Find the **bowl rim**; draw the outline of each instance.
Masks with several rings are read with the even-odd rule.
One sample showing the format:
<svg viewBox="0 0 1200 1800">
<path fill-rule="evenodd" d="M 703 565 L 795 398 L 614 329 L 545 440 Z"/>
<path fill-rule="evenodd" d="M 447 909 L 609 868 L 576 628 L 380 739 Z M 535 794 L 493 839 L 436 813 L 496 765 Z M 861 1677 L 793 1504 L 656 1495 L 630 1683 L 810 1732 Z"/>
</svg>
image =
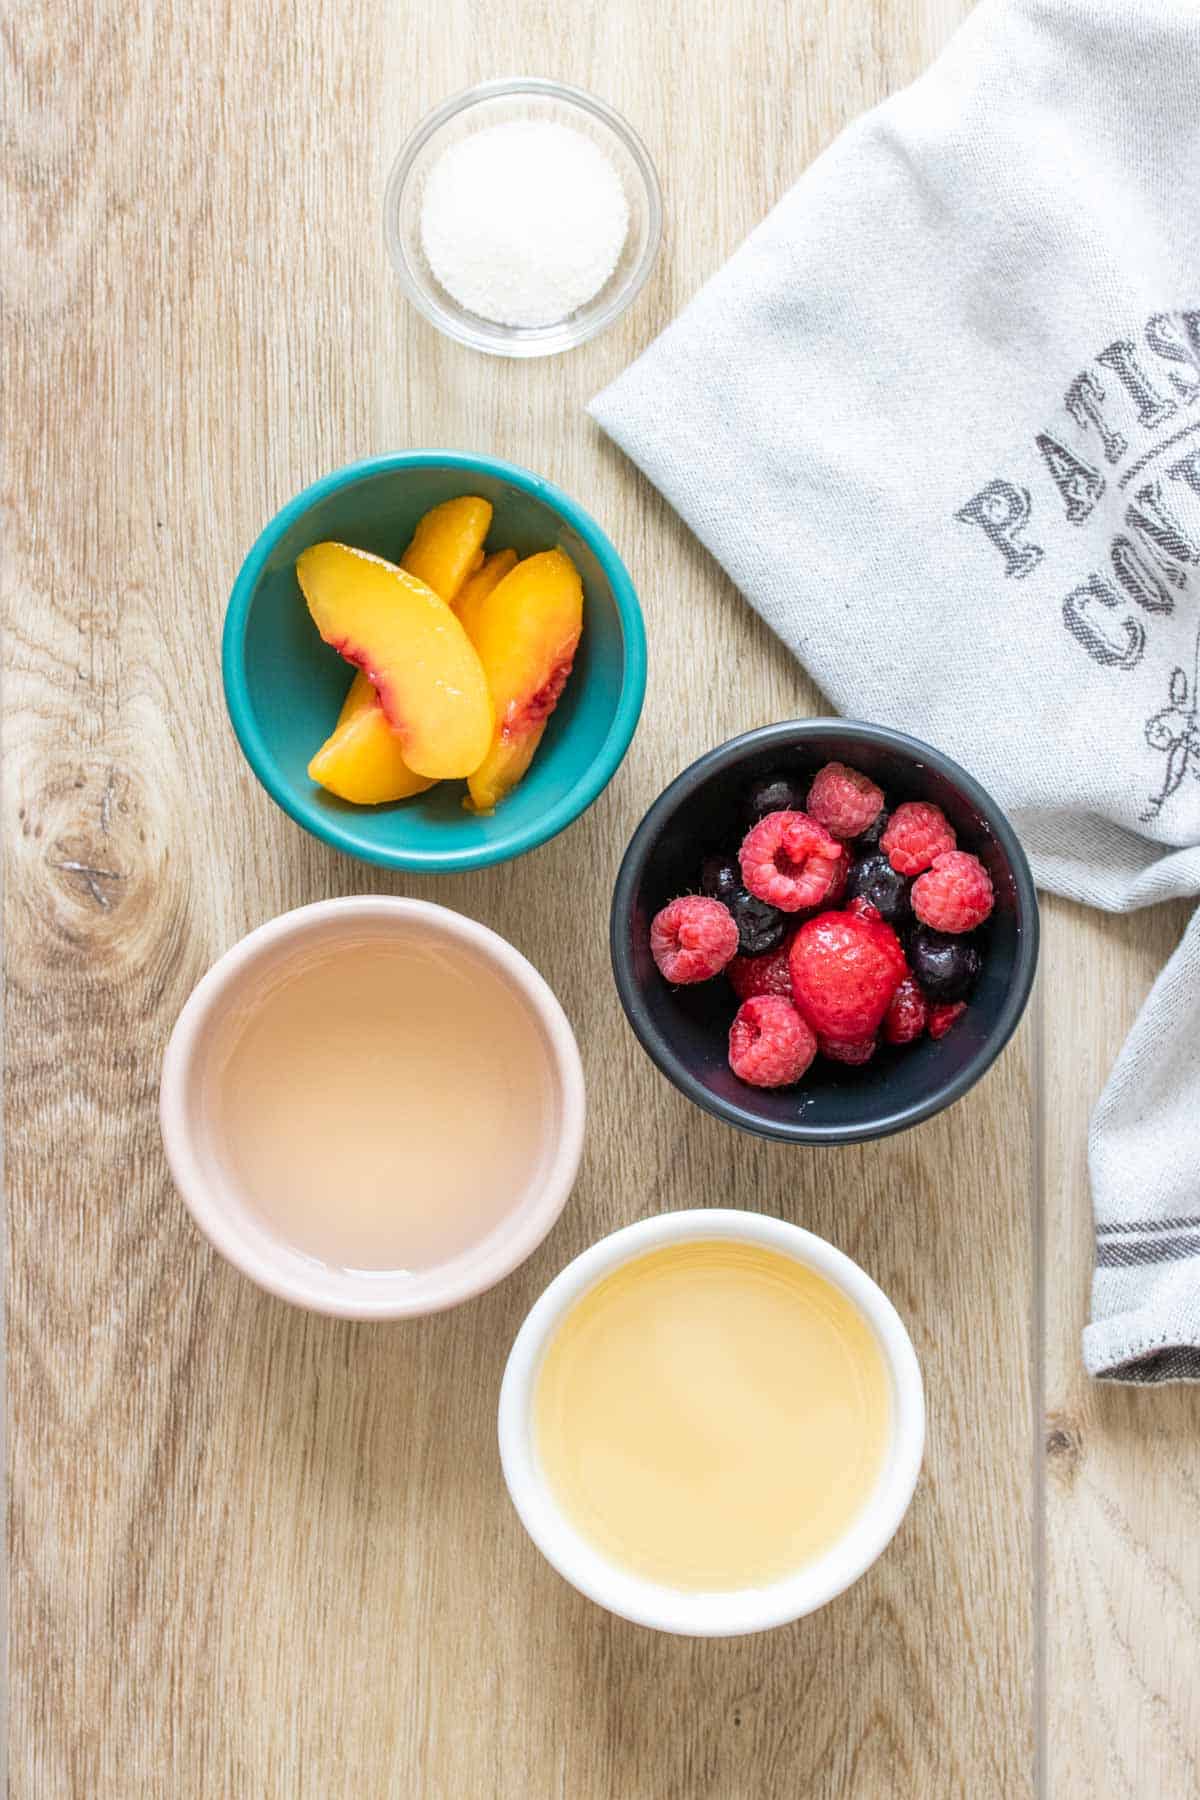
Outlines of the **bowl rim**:
<svg viewBox="0 0 1200 1800">
<path fill-rule="evenodd" d="M 623 759 L 636 729 L 645 696 L 647 658 L 645 624 L 633 581 L 616 547 L 588 512 L 553 483 L 527 469 L 499 458 L 451 450 L 419 449 L 366 458 L 344 465 L 305 487 L 269 519 L 245 557 L 231 591 L 222 631 L 222 676 L 227 710 L 236 739 L 256 778 L 280 808 L 304 830 L 343 853 L 378 866 L 422 873 L 449 873 L 501 864 L 543 844 L 570 825 L 603 791 Z M 623 670 L 613 718 L 598 751 L 565 794 L 542 814 L 497 843 L 435 852 L 375 844 L 336 817 L 322 813 L 313 797 L 295 791 L 281 778 L 260 731 L 250 695 L 245 658 L 245 639 L 251 605 L 266 564 L 280 538 L 319 501 L 376 475 L 430 468 L 452 469 L 501 481 L 547 505 L 582 538 L 600 561 L 620 622 L 623 645 Z"/>
<path fill-rule="evenodd" d="M 888 1296 L 855 1260 L 825 1239 L 792 1222 L 749 1210 L 701 1207 L 654 1215 L 614 1231 L 582 1251 L 554 1278 L 532 1306 L 518 1332 L 503 1372 L 498 1409 L 498 1434 L 502 1470 L 513 1504 L 532 1541 L 560 1575 L 591 1600 L 633 1623 L 680 1635 L 719 1637 L 741 1635 L 786 1624 L 815 1611 L 855 1582 L 880 1556 L 897 1531 L 910 1505 L 923 1459 L 926 1425 L 923 1378 L 909 1331 Z M 762 1588 L 720 1591 L 679 1591 L 622 1569 L 578 1531 L 564 1512 L 539 1464 L 531 1415 L 538 1373 L 546 1350 L 561 1320 L 585 1293 L 614 1269 L 667 1244 L 723 1238 L 776 1250 L 817 1271 L 847 1295 L 872 1328 L 890 1375 L 893 1398 L 892 1451 L 875 1489 L 842 1537 L 812 1563 Z"/>
<path fill-rule="evenodd" d="M 199 1230 L 226 1260 L 265 1291 L 300 1307 L 333 1317 L 379 1321 L 424 1316 L 455 1306 L 496 1285 L 530 1256 L 559 1218 L 573 1190 L 582 1153 L 586 1121 L 585 1081 L 577 1039 L 560 1001 L 535 966 L 505 938 L 474 919 L 434 902 L 395 895 L 354 895 L 313 902 L 275 916 L 238 939 L 205 972 L 187 998 L 168 1039 L 160 1074 L 158 1114 L 165 1155 L 176 1191 Z M 454 1260 L 462 1265 L 452 1279 L 437 1269 L 409 1278 L 402 1290 L 385 1276 L 358 1277 L 345 1270 L 343 1289 L 335 1295 L 306 1283 L 304 1261 L 272 1257 L 252 1244 L 218 1198 L 214 1198 L 190 1126 L 189 1102 L 202 1035 L 218 1009 L 230 1001 L 266 951 L 302 942 L 333 920 L 348 928 L 357 920 L 385 921 L 399 918 L 433 929 L 464 944 L 488 961 L 529 1004 L 546 1037 L 549 1063 L 561 1102 L 559 1128 L 548 1166 L 531 1194 L 532 1202 L 519 1230 L 509 1227 L 486 1256 L 470 1250 Z"/>
<path fill-rule="evenodd" d="M 654 800 L 631 837 L 617 875 L 610 914 L 610 957 L 619 999 L 635 1035 L 659 1070 L 703 1111 L 753 1135 L 794 1144 L 837 1145 L 874 1141 L 924 1122 L 960 1099 L 991 1067 L 1012 1036 L 1025 1010 L 1037 968 L 1040 928 L 1036 887 L 1023 849 L 1007 816 L 981 784 L 948 755 L 923 741 L 886 726 L 829 717 L 777 722 L 739 734 L 693 760 Z M 816 735 L 845 739 L 846 744 L 866 742 L 905 754 L 946 776 L 986 820 L 1013 872 L 1020 929 L 1009 987 L 993 1030 L 968 1061 L 921 1100 L 852 1126 L 768 1120 L 708 1089 L 690 1071 L 656 1027 L 633 973 L 629 936 L 633 892 L 653 844 L 674 808 L 706 780 L 756 750 L 794 745 Z"/>
<path fill-rule="evenodd" d="M 653 160 L 640 136 L 615 108 L 587 90 L 543 76 L 503 76 L 486 80 L 449 96 L 420 120 L 395 155 L 386 183 L 383 206 L 384 239 L 390 260 L 408 300 L 428 323 L 449 338 L 479 352 L 508 359 L 523 359 L 560 354 L 585 344 L 617 321 L 633 304 L 649 278 L 662 243 L 663 209 L 661 186 Z M 446 124 L 477 106 L 494 100 L 528 95 L 544 98 L 588 112 L 620 141 L 638 170 L 646 203 L 646 240 L 638 262 L 604 308 L 583 326 L 569 318 L 547 326 L 516 331 L 479 317 L 476 325 L 465 322 L 476 317 L 463 310 L 463 317 L 430 299 L 417 279 L 398 224 L 403 192 L 419 154 Z"/>
</svg>

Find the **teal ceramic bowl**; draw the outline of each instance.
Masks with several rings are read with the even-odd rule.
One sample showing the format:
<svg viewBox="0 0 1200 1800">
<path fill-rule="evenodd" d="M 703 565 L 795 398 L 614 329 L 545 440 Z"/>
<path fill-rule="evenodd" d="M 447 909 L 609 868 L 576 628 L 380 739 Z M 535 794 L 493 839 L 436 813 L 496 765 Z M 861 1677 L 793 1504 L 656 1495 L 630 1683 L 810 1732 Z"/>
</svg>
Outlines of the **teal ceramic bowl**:
<svg viewBox="0 0 1200 1800">
<path fill-rule="evenodd" d="M 267 526 L 246 558 L 232 590 L 223 635 L 223 679 L 231 722 L 244 754 L 265 790 L 298 824 L 340 851 L 385 867 L 444 873 L 504 862 L 546 841 L 576 819 L 602 792 L 624 756 L 641 713 L 646 673 L 645 629 L 632 581 L 614 546 L 589 515 L 563 492 L 531 472 L 493 458 L 441 451 L 417 451 L 374 458 L 336 471 L 297 495 Z M 460 805 L 466 784 L 450 781 L 405 801 L 377 807 L 357 807 L 331 795 L 307 777 L 307 764 L 335 722 L 354 670 L 316 634 L 293 571 L 301 550 L 331 538 L 398 561 L 420 516 L 437 503 L 461 494 L 480 494 L 495 507 L 488 548 L 512 546 L 521 556 L 560 546 L 579 567 L 585 591 L 583 632 L 573 672 L 526 778 L 488 818 L 470 814 Z"/>
</svg>

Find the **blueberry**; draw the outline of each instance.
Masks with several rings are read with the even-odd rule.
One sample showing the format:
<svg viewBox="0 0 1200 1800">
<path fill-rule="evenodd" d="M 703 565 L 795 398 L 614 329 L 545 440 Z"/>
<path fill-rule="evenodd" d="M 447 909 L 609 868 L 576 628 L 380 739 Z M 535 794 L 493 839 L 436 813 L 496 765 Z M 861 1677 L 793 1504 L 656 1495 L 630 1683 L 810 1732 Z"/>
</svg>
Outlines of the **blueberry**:
<svg viewBox="0 0 1200 1800">
<path fill-rule="evenodd" d="M 937 1003 L 954 1002 L 965 998 L 974 985 L 980 971 L 981 961 L 977 946 L 967 937 L 942 933 L 922 924 L 913 934 L 909 947 L 909 962 L 917 981 L 928 996 Z"/>
<path fill-rule="evenodd" d="M 742 887 L 741 871 L 737 859 L 721 854 L 711 854 L 706 856 L 701 866 L 700 887 L 702 893 L 727 903 Z"/>
<path fill-rule="evenodd" d="M 775 773 L 750 782 L 744 791 L 743 806 L 747 828 L 771 812 L 783 810 L 801 810 L 808 787 L 781 773 Z"/>
<path fill-rule="evenodd" d="M 788 927 L 788 915 L 740 888 L 724 901 L 737 924 L 739 936 L 739 954 L 750 957 L 760 956 L 776 949 L 782 942 Z"/>
<path fill-rule="evenodd" d="M 861 896 L 877 909 L 886 922 L 897 928 L 907 923 L 911 916 L 910 897 L 910 880 L 893 869 L 886 855 L 877 851 L 870 851 L 852 863 L 846 890 L 846 900 Z"/>
<path fill-rule="evenodd" d="M 864 849 L 877 846 L 887 826 L 890 815 L 885 808 L 881 808 L 880 812 L 870 826 L 858 835 L 854 841 L 856 848 Z"/>
</svg>

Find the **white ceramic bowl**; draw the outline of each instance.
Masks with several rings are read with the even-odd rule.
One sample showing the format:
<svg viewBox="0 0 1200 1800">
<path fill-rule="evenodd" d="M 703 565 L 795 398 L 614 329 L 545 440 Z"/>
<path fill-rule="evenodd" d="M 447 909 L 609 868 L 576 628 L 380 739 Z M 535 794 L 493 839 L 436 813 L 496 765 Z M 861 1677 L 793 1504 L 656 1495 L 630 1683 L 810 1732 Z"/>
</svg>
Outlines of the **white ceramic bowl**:
<svg viewBox="0 0 1200 1800">
<path fill-rule="evenodd" d="M 815 1611 L 857 1580 L 880 1555 L 898 1528 L 911 1500 L 923 1456 L 925 1425 L 923 1386 L 916 1356 L 905 1326 L 880 1288 L 850 1258 L 820 1238 L 786 1221 L 732 1209 L 695 1209 L 653 1217 L 619 1230 L 582 1253 L 559 1274 L 532 1308 L 515 1341 L 503 1379 L 499 1407 L 499 1438 L 504 1477 L 522 1522 L 545 1558 L 579 1591 L 617 1615 L 638 1624 L 681 1635 L 713 1637 L 740 1635 L 781 1625 Z M 875 1332 L 892 1379 L 891 1447 L 874 1491 L 841 1540 L 819 1558 L 778 1582 L 761 1587 L 722 1592 L 684 1591 L 646 1580 L 614 1564 L 577 1531 L 564 1514 L 540 1466 L 533 1429 L 534 1390 L 544 1352 L 560 1322 L 587 1290 L 618 1266 L 670 1243 L 724 1237 L 787 1254 L 812 1268 L 846 1293 Z"/>
<path fill-rule="evenodd" d="M 583 1139 L 585 1112 L 583 1073 L 572 1028 L 551 989 L 526 958 L 494 931 L 433 903 L 397 897 L 365 896 L 327 900 L 279 916 L 244 937 L 209 970 L 186 1001 L 167 1046 L 160 1088 L 160 1126 L 173 1179 L 196 1223 L 222 1255 L 259 1285 L 285 1300 L 326 1314 L 363 1319 L 397 1318 L 436 1312 L 485 1291 L 529 1256 L 557 1220 L 575 1180 Z M 376 933 L 394 943 L 398 936 L 433 944 L 441 956 L 457 954 L 470 965 L 485 961 L 533 1018 L 545 1042 L 547 1081 L 552 1085 L 536 1171 L 487 1236 L 443 1265 L 422 1271 L 355 1271 L 330 1266 L 303 1254 L 273 1232 L 240 1192 L 221 1153 L 221 1121 L 211 1102 L 206 1066 L 229 1010 L 243 1004 L 279 963 L 310 951 L 316 955 Z"/>
</svg>

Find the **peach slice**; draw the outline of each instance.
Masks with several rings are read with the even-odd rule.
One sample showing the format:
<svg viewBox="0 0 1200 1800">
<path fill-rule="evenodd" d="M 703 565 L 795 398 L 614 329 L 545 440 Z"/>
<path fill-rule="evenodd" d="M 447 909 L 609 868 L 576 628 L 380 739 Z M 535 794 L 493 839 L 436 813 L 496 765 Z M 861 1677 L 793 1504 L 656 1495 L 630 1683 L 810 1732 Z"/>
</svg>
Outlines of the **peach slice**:
<svg viewBox="0 0 1200 1800">
<path fill-rule="evenodd" d="M 433 780 L 466 776 L 486 757 L 493 735 L 493 714 L 486 677 L 475 649 L 452 611 L 424 581 L 376 556 L 332 541 L 307 548 L 296 561 L 296 574 L 310 612 L 323 639 L 364 672 L 376 690 L 385 718 L 399 738 L 403 760 L 414 774 Z"/>
<path fill-rule="evenodd" d="M 361 668 L 355 675 L 334 732 L 309 763 L 309 776 L 341 797 L 362 804 L 379 804 L 406 798 L 427 790 L 434 782 L 415 774 L 405 763 L 398 738 L 377 703 L 375 689 Z M 488 502 L 470 496 L 442 503 L 422 516 L 401 565 L 449 603 L 472 589 L 476 606 L 516 561 L 515 551 L 488 559 L 499 567 L 485 583 L 482 543 L 491 522 L 492 508 Z"/>
<path fill-rule="evenodd" d="M 505 549 L 488 556 L 479 569 L 466 579 L 452 607 L 470 638 L 474 639 L 474 635 L 483 606 L 488 596 L 504 577 L 516 566 L 518 559 L 515 550 Z"/>
<path fill-rule="evenodd" d="M 401 560 L 401 567 L 422 581 L 448 604 L 453 604 L 464 582 L 482 564 L 484 541 L 491 524 L 493 509 L 490 503 L 476 496 L 462 496 L 439 504 L 423 515 Z"/>
<path fill-rule="evenodd" d="M 373 805 L 406 799 L 437 785 L 432 779 L 415 774 L 404 761 L 399 737 L 388 724 L 375 689 L 361 669 L 355 675 L 333 732 L 309 762 L 308 776 L 339 797 L 356 804 Z"/>
<path fill-rule="evenodd" d="M 427 791 L 435 782 L 414 773 L 404 761 L 399 738 L 389 725 L 368 676 L 361 669 L 356 672 L 334 731 L 307 766 L 310 777 L 344 800 L 366 805 L 390 803 Z M 420 550 L 419 561 L 448 584 L 440 598 L 449 599 L 449 589 L 457 581 L 466 547 L 490 524 L 491 507 L 468 497 L 465 502 L 451 501 L 425 514 L 405 558 Z M 517 563 L 516 551 L 507 550 L 483 559 L 482 549 L 475 550 L 473 559 L 481 563 L 459 588 L 454 606 L 470 635 L 465 614 L 474 615 L 494 586 Z M 408 570 L 422 579 L 420 566 Z M 438 593 L 437 581 L 426 581 Z"/>
<path fill-rule="evenodd" d="M 468 808 L 489 813 L 525 775 L 569 675 L 582 628 L 583 589 L 579 574 L 568 556 L 558 549 L 539 553 L 520 562 L 491 592 L 481 609 L 472 634 L 487 676 L 495 717 L 495 729 L 486 755 L 469 777 Z"/>
</svg>

